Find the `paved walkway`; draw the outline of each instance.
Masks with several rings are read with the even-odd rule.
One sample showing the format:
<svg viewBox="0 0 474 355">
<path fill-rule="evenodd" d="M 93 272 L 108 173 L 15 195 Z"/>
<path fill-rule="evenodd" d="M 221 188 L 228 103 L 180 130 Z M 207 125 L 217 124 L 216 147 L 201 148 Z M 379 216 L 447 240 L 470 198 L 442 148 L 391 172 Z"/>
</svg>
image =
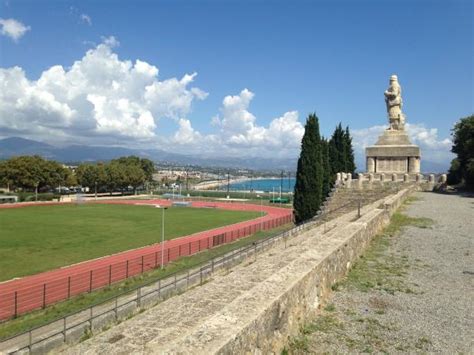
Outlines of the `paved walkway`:
<svg viewBox="0 0 474 355">
<path fill-rule="evenodd" d="M 365 257 L 366 268 L 355 269 L 347 281 L 343 283 L 340 291 L 335 293 L 330 303 L 314 323 L 307 326 L 305 333 L 294 339 L 290 353 L 360 353 L 364 352 L 391 353 L 474 353 L 474 198 L 430 193 L 417 193 L 415 201 L 407 207 L 404 213 L 411 217 L 426 218 L 417 226 L 405 227 L 400 234 L 381 242 L 376 249 L 370 249 Z M 427 223 L 427 218 L 434 222 Z M 366 272 L 375 274 L 367 276 Z"/>
</svg>

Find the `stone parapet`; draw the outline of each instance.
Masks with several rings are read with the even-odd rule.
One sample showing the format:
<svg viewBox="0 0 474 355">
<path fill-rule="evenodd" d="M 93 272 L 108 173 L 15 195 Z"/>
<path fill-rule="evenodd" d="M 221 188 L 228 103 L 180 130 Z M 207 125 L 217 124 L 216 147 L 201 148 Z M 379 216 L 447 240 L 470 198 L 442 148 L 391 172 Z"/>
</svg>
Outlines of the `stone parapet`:
<svg viewBox="0 0 474 355">
<path fill-rule="evenodd" d="M 345 275 L 355 260 L 365 249 L 371 240 L 389 221 L 390 216 L 409 193 L 410 189 L 405 189 L 396 194 L 378 201 L 362 209 L 362 217 L 358 218 L 356 212 L 348 213 L 330 222 L 328 226 L 313 228 L 296 237 L 287 245 L 280 244 L 251 262 L 234 268 L 231 272 L 217 276 L 205 284 L 167 301 L 106 332 L 64 351 L 72 354 L 95 353 L 145 353 L 149 354 L 186 353 L 218 354 L 271 353 L 280 353 L 286 344 L 289 336 L 296 335 L 302 324 L 313 319 L 331 290 L 331 286 Z"/>
</svg>

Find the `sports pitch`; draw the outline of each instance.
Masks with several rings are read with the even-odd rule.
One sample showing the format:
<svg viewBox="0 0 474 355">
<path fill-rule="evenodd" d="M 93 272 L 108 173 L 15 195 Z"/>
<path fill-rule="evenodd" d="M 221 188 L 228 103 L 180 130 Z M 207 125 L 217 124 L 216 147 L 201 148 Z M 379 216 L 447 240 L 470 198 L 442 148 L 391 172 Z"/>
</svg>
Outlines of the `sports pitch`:
<svg viewBox="0 0 474 355">
<path fill-rule="evenodd" d="M 127 250 L 160 242 L 162 227 L 162 210 L 148 206 L 101 204 L 38 206 L 12 209 L 0 209 L 0 281 L 33 274 Z M 252 211 L 233 211 L 218 209 L 172 207 L 165 210 L 165 239 L 171 239 L 259 217 L 261 213 Z"/>
</svg>

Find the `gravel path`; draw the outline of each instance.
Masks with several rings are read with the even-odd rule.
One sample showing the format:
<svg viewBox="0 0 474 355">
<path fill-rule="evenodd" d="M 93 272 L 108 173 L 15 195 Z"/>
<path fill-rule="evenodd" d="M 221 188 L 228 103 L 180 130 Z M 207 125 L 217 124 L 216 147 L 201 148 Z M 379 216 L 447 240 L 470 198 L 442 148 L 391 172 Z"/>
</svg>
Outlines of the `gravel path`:
<svg viewBox="0 0 474 355">
<path fill-rule="evenodd" d="M 364 352 L 389 353 L 474 353 L 474 198 L 430 193 L 417 193 L 413 202 L 402 212 L 412 218 L 398 235 L 378 238 L 342 284 L 338 287 L 329 303 L 314 322 L 303 327 L 301 335 L 293 339 L 289 353 L 360 353 Z"/>
</svg>

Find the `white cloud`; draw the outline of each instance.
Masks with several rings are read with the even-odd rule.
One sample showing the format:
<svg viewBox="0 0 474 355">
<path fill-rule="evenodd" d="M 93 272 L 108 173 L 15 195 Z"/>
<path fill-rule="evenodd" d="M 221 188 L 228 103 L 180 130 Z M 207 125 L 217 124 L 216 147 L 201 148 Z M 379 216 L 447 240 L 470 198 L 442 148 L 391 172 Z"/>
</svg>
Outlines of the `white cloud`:
<svg viewBox="0 0 474 355">
<path fill-rule="evenodd" d="M 453 157 L 453 155 L 450 151 L 452 144 L 451 140 L 448 138 L 438 138 L 438 128 L 429 128 L 422 124 L 414 124 L 406 123 L 406 129 L 412 143 L 420 146 L 422 157 L 422 162 L 424 160 L 445 165 L 449 163 Z M 380 125 L 362 129 L 358 129 L 351 131 L 356 158 L 359 163 L 359 168 L 364 169 L 365 163 L 365 149 L 367 146 L 375 144 L 379 136 L 387 127 Z"/>
<path fill-rule="evenodd" d="M 83 142 L 91 142 L 97 139 L 96 144 L 107 144 L 103 137 L 112 137 L 116 139 L 123 137 L 131 138 L 130 142 L 123 140 L 124 144 L 150 139 L 157 136 L 157 123 L 160 119 L 167 118 L 177 119 L 185 117 L 190 112 L 193 101 L 204 99 L 208 94 L 198 88 L 190 87 L 197 73 L 183 75 L 182 79 L 172 78 L 161 81 L 158 78 L 159 71 L 157 67 L 141 60 L 132 61 L 122 60 L 111 49 L 120 44 L 114 36 L 103 39 L 103 43 L 87 51 L 83 58 L 74 62 L 70 68 L 65 68 L 59 65 L 53 66 L 43 72 L 37 81 L 28 80 L 25 73 L 20 67 L 0 68 L 0 132 L 12 135 L 36 135 L 43 139 L 48 138 L 74 139 Z"/>
<path fill-rule="evenodd" d="M 81 22 L 86 24 L 90 26 L 92 25 L 92 20 L 90 16 L 84 13 L 83 12 L 80 16 L 80 18 Z"/>
<path fill-rule="evenodd" d="M 219 129 L 217 133 L 205 135 L 193 129 L 189 120 L 180 120 L 178 130 L 174 137 L 173 142 L 180 145 L 186 150 L 211 155 L 253 156 L 268 157 L 296 157 L 298 153 L 304 128 L 298 117 L 298 111 L 285 112 L 281 117 L 273 119 L 267 127 L 261 126 L 256 123 L 257 119 L 249 110 L 250 104 L 255 95 L 250 90 L 244 89 L 237 95 L 229 95 L 224 98 L 220 110 L 220 114 L 211 119 L 211 125 Z"/>
<path fill-rule="evenodd" d="M 31 30 L 31 26 L 26 26 L 22 23 L 14 19 L 10 18 L 11 19 L 6 19 L 0 18 L 1 34 L 9 37 L 15 41 L 16 42 L 23 36 L 24 36 L 27 31 Z"/>
<path fill-rule="evenodd" d="M 212 119 L 213 133 L 197 131 L 188 116 L 197 100 L 205 100 L 209 93 L 193 86 L 197 73 L 190 73 L 178 78 L 159 79 L 160 69 L 153 64 L 137 59 L 133 61 L 120 59 L 113 49 L 120 44 L 114 36 L 102 38 L 102 42 L 86 52 L 84 56 L 69 67 L 55 65 L 44 71 L 36 81 L 29 80 L 21 67 L 0 68 L 0 135 L 5 136 L 19 135 L 52 143 L 77 143 L 105 145 L 141 146 L 167 148 L 189 154 L 212 156 L 219 155 L 277 157 L 297 157 L 304 129 L 296 111 L 290 111 L 270 121 L 268 125 L 258 124 L 257 118 L 250 110 L 250 105 L 255 96 L 250 90 L 244 89 L 238 94 L 224 97 L 218 114 Z M 170 134 L 168 129 L 167 124 L 177 125 L 176 131 Z"/>
</svg>

